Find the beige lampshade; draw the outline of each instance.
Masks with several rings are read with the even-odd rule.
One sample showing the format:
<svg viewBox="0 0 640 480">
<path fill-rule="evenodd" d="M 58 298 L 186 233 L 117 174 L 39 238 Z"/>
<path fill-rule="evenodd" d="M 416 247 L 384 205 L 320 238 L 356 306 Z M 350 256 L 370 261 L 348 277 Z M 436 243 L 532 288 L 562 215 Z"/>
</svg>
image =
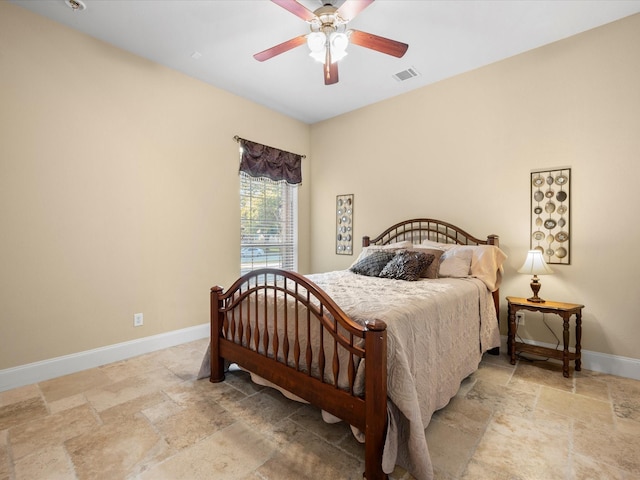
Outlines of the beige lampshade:
<svg viewBox="0 0 640 480">
<path fill-rule="evenodd" d="M 544 259 L 542 252 L 539 250 L 529 250 L 527 256 L 523 265 L 518 271 L 518 273 L 521 273 L 533 275 L 537 275 L 554 274 L 553 270 L 548 266 Z"/>
</svg>

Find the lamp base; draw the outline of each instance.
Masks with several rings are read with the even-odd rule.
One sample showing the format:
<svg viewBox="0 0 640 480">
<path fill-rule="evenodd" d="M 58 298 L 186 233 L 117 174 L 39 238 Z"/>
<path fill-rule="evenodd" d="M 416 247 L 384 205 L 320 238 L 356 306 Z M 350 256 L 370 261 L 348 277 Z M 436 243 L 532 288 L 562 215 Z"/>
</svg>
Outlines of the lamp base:
<svg viewBox="0 0 640 480">
<path fill-rule="evenodd" d="M 530 284 L 530 286 L 534 295 L 533 296 L 533 297 L 527 299 L 527 301 L 534 303 L 545 303 L 545 300 L 539 297 L 538 293 L 541 287 L 541 285 L 537 276 L 538 275 L 534 275 L 532 280 Z"/>
<path fill-rule="evenodd" d="M 528 302 L 537 303 L 544 303 L 547 301 L 539 297 L 535 296 L 527 299 Z"/>
</svg>

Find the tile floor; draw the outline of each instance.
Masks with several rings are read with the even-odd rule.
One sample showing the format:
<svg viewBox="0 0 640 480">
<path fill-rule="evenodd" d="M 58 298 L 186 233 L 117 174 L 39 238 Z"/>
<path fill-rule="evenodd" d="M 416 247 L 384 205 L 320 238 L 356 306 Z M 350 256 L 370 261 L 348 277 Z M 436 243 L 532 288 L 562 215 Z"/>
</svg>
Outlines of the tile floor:
<svg viewBox="0 0 640 480">
<path fill-rule="evenodd" d="M 195 480 L 200 479 L 280 480 L 295 479 L 361 479 L 363 450 L 343 424 L 329 425 L 321 421 L 318 410 L 288 400 L 278 393 L 252 384 L 242 372 L 230 373 L 224 383 L 214 384 L 195 378 L 208 341 L 200 340 L 109 365 L 0 393 L 0 480 L 83 479 Z M 426 431 L 437 479 L 450 480 L 603 479 L 640 480 L 640 382 L 583 370 L 565 380 L 556 364 L 520 362 L 512 367 L 504 356 L 486 356 L 477 372 L 463 382 L 460 391 L 447 407 L 436 413 Z M 391 477 L 395 480 L 409 480 L 413 477 L 398 467 Z"/>
</svg>

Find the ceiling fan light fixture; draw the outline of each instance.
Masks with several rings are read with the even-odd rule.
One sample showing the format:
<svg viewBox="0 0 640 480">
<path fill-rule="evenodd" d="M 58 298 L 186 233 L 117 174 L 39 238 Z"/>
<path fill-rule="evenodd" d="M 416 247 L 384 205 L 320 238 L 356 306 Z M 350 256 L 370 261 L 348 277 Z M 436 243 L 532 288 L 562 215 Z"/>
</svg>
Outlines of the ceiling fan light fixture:
<svg viewBox="0 0 640 480">
<path fill-rule="evenodd" d="M 349 39 L 347 33 L 337 32 L 333 32 L 330 36 L 330 41 L 329 43 L 332 50 L 332 56 L 334 53 L 338 54 L 342 52 L 346 56 L 346 50 L 349 44 Z"/>
<path fill-rule="evenodd" d="M 325 57 L 325 52 L 327 40 L 325 34 L 321 32 L 313 32 L 307 35 L 307 44 L 310 50 L 310 56 L 315 60 L 323 64 Z"/>
</svg>

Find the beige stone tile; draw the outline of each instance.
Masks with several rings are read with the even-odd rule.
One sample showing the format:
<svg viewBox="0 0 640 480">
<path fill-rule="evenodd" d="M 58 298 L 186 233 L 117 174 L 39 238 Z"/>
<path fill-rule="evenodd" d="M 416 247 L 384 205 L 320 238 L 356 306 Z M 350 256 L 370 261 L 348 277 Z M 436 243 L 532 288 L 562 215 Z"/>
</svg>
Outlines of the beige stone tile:
<svg viewBox="0 0 640 480">
<path fill-rule="evenodd" d="M 329 444 L 322 439 L 289 420 L 282 422 L 275 433 L 280 449 L 256 471 L 266 480 L 303 479 L 345 479 L 361 480 L 364 469 L 363 460 L 355 458 L 343 451 Z"/>
<path fill-rule="evenodd" d="M 571 417 L 552 411 L 547 410 L 538 406 L 534 411 L 528 418 L 533 421 L 543 423 L 552 424 L 558 428 L 568 431 L 571 429 L 574 421 Z"/>
<path fill-rule="evenodd" d="M 517 476 L 509 472 L 506 472 L 488 465 L 482 462 L 472 458 L 462 475 L 460 476 L 460 480 L 523 480 L 522 477 Z"/>
<path fill-rule="evenodd" d="M 589 375 L 583 375 L 583 372 L 576 372 L 575 377 L 575 393 L 584 396 L 605 402 L 610 402 L 610 398 L 609 387 L 606 381 L 602 380 L 600 377 Z"/>
<path fill-rule="evenodd" d="M 356 438 L 351 430 L 351 427 L 349 427 L 350 433 L 344 437 L 341 441 L 334 444 L 342 450 L 348 453 L 352 456 L 359 459 L 365 459 L 365 445 L 356 439 Z"/>
<path fill-rule="evenodd" d="M 218 403 L 224 407 L 230 407 L 234 405 L 239 401 L 247 397 L 247 395 L 239 390 L 233 387 L 226 382 L 212 383 L 206 379 L 186 381 L 178 385 L 164 389 L 166 395 L 179 406 L 187 407 L 191 404 L 197 403 L 205 399 L 209 399 Z"/>
<path fill-rule="evenodd" d="M 478 445 L 472 459 L 489 469 L 498 471 L 516 478 L 521 477 L 525 479 L 566 480 L 568 473 L 570 437 L 567 429 L 516 415 L 498 414 L 492 420 Z"/>
<path fill-rule="evenodd" d="M 630 419 L 626 418 L 616 417 L 615 419 L 616 431 L 620 433 L 624 433 L 640 437 L 640 422 Z"/>
<path fill-rule="evenodd" d="M 241 478 L 241 480 L 263 480 L 263 478 L 255 472 L 252 472 L 247 475 Z"/>
<path fill-rule="evenodd" d="M 96 410 L 100 412 L 114 406 L 157 391 L 178 384 L 182 381 L 171 372 L 162 367 L 141 375 L 128 377 L 120 381 L 103 385 L 85 392 L 86 397 Z"/>
<path fill-rule="evenodd" d="M 49 410 L 52 414 L 56 413 L 88 403 L 88 402 L 84 394 L 77 394 L 54 401 L 47 403 Z"/>
<path fill-rule="evenodd" d="M 8 448 L 6 441 L 4 442 L 0 442 L 0 479 L 9 479 L 11 475 L 11 466 Z"/>
<path fill-rule="evenodd" d="M 640 422 L 640 382 L 635 380 L 612 376 L 608 376 L 606 380 L 610 390 L 615 413 L 617 417 L 622 418 L 631 419 Z"/>
<path fill-rule="evenodd" d="M 38 398 L 42 396 L 39 388 L 37 384 L 33 384 L 25 386 L 6 391 L 0 392 L 0 407 L 6 406 L 15 403 L 34 398 Z"/>
<path fill-rule="evenodd" d="M 435 412 L 432 419 L 467 433 L 478 436 L 483 433 L 492 415 L 492 410 L 483 406 L 479 406 L 477 402 L 461 397 L 455 396 L 447 406 L 440 410 Z"/>
<path fill-rule="evenodd" d="M 637 474 L 640 470 L 640 435 L 623 431 L 617 431 L 605 424 L 587 421 L 583 422 L 576 421 L 574 427 L 573 441 L 575 453 L 588 457 L 597 462 L 618 467 L 626 473 Z"/>
<path fill-rule="evenodd" d="M 537 397 L 527 392 L 505 386 L 501 386 L 491 383 L 482 381 L 478 381 L 472 390 L 466 395 L 466 399 L 474 402 L 483 408 L 490 410 L 495 413 L 503 412 L 523 416 L 529 416 L 533 413 Z"/>
<path fill-rule="evenodd" d="M 154 423 L 157 430 L 172 449 L 181 450 L 194 444 L 217 431 L 226 428 L 234 422 L 234 418 L 228 412 L 215 402 L 204 400 L 196 404 L 191 405 L 188 409 L 184 409 L 171 416 L 168 416 Z"/>
<path fill-rule="evenodd" d="M 159 353 L 154 352 L 127 359 L 122 361 L 116 362 L 99 367 L 100 371 L 109 378 L 109 383 L 113 383 L 121 381 L 131 377 L 135 377 L 155 371 L 162 366 L 158 359 Z"/>
<path fill-rule="evenodd" d="M 275 445 L 265 436 L 261 435 L 252 428 L 240 422 L 236 422 L 225 429 L 221 430 L 190 447 L 185 449 L 163 462 L 156 465 L 140 475 L 140 480 L 175 480 L 179 479 L 198 480 L 209 480 L 213 478 L 232 480 L 247 478 L 261 465 L 271 457 L 276 451 Z"/>
<path fill-rule="evenodd" d="M 82 393 L 86 391 L 112 382 L 99 368 L 93 368 L 38 383 L 42 393 L 47 402 L 53 402 L 68 397 Z"/>
<path fill-rule="evenodd" d="M 603 423 L 604 424 L 613 425 L 613 415 L 610 403 L 552 388 L 547 387 L 543 387 L 539 397 L 537 407 L 544 409 L 579 420 Z"/>
<path fill-rule="evenodd" d="M 484 353 L 481 360 L 481 364 L 489 364 L 498 365 L 507 368 L 511 369 L 511 371 L 515 371 L 515 365 L 511 365 L 510 361 L 510 357 L 506 354 L 506 349 L 501 349 L 501 353 L 498 355 L 494 355 L 487 353 L 489 352 Z"/>
<path fill-rule="evenodd" d="M 512 376 L 507 385 L 511 389 L 519 391 L 537 397 L 542 387 L 540 384 L 533 382 L 521 377 Z"/>
<path fill-rule="evenodd" d="M 36 418 L 43 417 L 49 413 L 43 399 L 39 396 L 11 403 L 0 408 L 0 430 L 8 429 L 28 422 Z"/>
<path fill-rule="evenodd" d="M 193 348 L 192 344 L 183 344 L 158 352 L 157 361 L 171 371 L 184 380 L 195 380 L 199 371 L 206 349 L 206 345 L 202 351 Z"/>
<path fill-rule="evenodd" d="M 434 472 L 451 476 L 453 478 L 458 478 L 463 472 L 469 460 L 473 454 L 477 443 L 482 435 L 483 429 L 477 430 L 473 433 L 455 427 L 448 423 L 444 423 L 437 420 L 432 420 L 429 424 L 426 430 L 426 436 Z"/>
<path fill-rule="evenodd" d="M 519 360 L 513 378 L 517 380 L 521 380 L 566 391 L 573 391 L 574 385 L 574 377 L 565 378 L 562 373 L 562 365 L 550 362 L 538 361 L 532 363 L 523 360 Z"/>
<path fill-rule="evenodd" d="M 235 418 L 240 419 L 246 424 L 263 432 L 269 432 L 277 422 L 291 415 L 304 406 L 304 404 L 290 400 L 276 390 L 270 389 L 264 389 L 263 391 L 247 397 L 237 403 L 225 407 Z"/>
<path fill-rule="evenodd" d="M 234 387 L 247 395 L 252 395 L 268 388 L 251 381 L 250 374 L 234 367 L 234 369 L 226 373 L 224 383 Z"/>
<path fill-rule="evenodd" d="M 598 462 L 591 458 L 580 455 L 574 455 L 572 460 L 571 477 L 578 480 L 599 480 L 603 479 L 610 480 L 625 480 L 625 473 L 621 470 L 615 467 Z"/>
<path fill-rule="evenodd" d="M 79 480 L 98 479 L 104 479 L 106 474 L 110 478 L 125 478 L 130 472 L 134 472 L 155 464 L 169 456 L 166 445 L 145 418 L 141 416 L 135 416 L 108 423 L 66 441 L 65 446 L 72 461 Z"/>
<path fill-rule="evenodd" d="M 131 417 L 144 410 L 167 401 L 167 397 L 160 391 L 156 391 L 116 405 L 99 413 L 101 420 L 105 423 L 116 421 L 120 421 L 121 418 Z"/>
<path fill-rule="evenodd" d="M 59 445 L 44 448 L 23 458 L 16 462 L 15 467 L 15 480 L 32 480 L 36 479 L 59 480 L 76 480 L 76 476 L 71 463 L 63 446 Z"/>
<path fill-rule="evenodd" d="M 148 407 L 141 410 L 142 414 L 152 423 L 156 423 L 166 418 L 185 410 L 186 407 L 180 406 L 168 398 L 163 401 Z"/>
<path fill-rule="evenodd" d="M 389 480 L 415 480 L 415 478 L 403 468 L 399 466 L 396 465 L 395 469 L 394 470 L 390 475 L 389 473 Z"/>
<path fill-rule="evenodd" d="M 97 419 L 88 405 L 82 405 L 55 414 L 33 420 L 15 427 L 9 431 L 9 441 L 13 455 L 15 461 L 35 452 L 51 447 L 60 446 L 65 440 L 75 437 L 93 429 L 98 425 Z"/>
<path fill-rule="evenodd" d="M 344 422 L 332 423 L 328 423 L 323 420 L 321 412 L 318 408 L 309 405 L 302 406 L 293 414 L 289 418 L 300 425 L 304 428 L 324 439 L 330 443 L 335 444 L 340 443 L 345 437 L 353 435 L 350 426 Z"/>
<path fill-rule="evenodd" d="M 464 397 L 469 391 L 473 389 L 478 380 L 473 374 L 462 380 L 459 390 L 454 397 Z"/>
<path fill-rule="evenodd" d="M 473 378 L 498 385 L 506 386 L 514 373 L 514 367 L 508 368 L 498 364 L 485 362 L 480 364 L 477 371 L 472 374 Z"/>
</svg>

